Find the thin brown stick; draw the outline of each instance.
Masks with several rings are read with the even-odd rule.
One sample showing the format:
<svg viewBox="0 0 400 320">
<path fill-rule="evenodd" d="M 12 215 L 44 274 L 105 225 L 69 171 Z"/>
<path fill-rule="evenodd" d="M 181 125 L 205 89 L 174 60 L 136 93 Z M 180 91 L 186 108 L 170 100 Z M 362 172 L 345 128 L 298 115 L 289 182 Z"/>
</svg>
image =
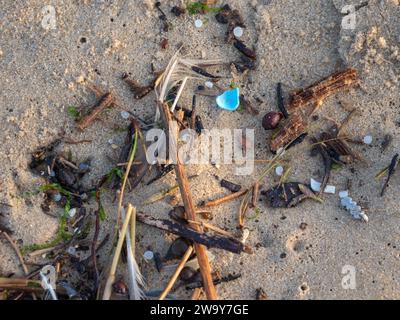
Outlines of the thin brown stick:
<svg viewBox="0 0 400 320">
<path fill-rule="evenodd" d="M 81 120 L 79 120 L 78 125 L 77 123 L 78 128 L 82 131 L 92 123 L 95 118 L 108 107 L 112 105 L 115 101 L 113 95 L 109 92 L 103 95 L 101 99 L 92 109 L 87 115 L 83 116 Z"/>
<path fill-rule="evenodd" d="M 190 257 L 193 251 L 193 247 L 189 246 L 187 250 L 172 276 L 167 285 L 161 294 L 159 298 L 159 300 L 164 300 L 174 285 L 179 276 L 180 273 L 184 267 L 186 263 Z"/>
<path fill-rule="evenodd" d="M 191 298 L 191 300 L 199 300 L 202 293 L 202 288 L 195 288 L 193 291 Z"/>
<path fill-rule="evenodd" d="M 10 244 L 14 250 L 17 255 L 20 262 L 25 275 L 29 274 L 29 271 L 24 261 L 21 253 L 17 245 L 16 244 L 8 234 L 7 232 L 3 231 L 4 232 L 0 232 L 0 233 L 4 235 L 4 236 Z"/>
<path fill-rule="evenodd" d="M 70 138 L 64 138 L 64 142 L 68 144 L 77 145 L 75 144 L 90 143 L 93 141 L 88 139 L 78 140 L 74 140 Z"/>
<path fill-rule="evenodd" d="M 214 207 L 222 204 L 236 199 L 240 197 L 246 193 L 249 190 L 246 189 L 233 193 L 218 199 L 210 201 L 204 204 L 201 208 L 205 208 Z"/>
<path fill-rule="evenodd" d="M 186 218 L 192 220 L 196 221 L 196 215 L 195 208 L 190 190 L 189 183 L 184 166 L 181 163 L 177 154 L 177 147 L 176 143 L 178 132 L 176 132 L 174 137 L 169 137 L 170 143 L 173 151 L 176 152 L 177 162 L 174 168 L 178 182 L 186 214 Z M 195 250 L 203 280 L 205 292 L 208 299 L 213 300 L 217 300 L 217 294 L 213 282 L 211 274 L 211 269 L 205 247 L 195 242 Z M 163 103 L 158 104 L 161 113 L 165 128 L 169 129 L 172 122 L 172 118 L 167 104 Z M 194 229 L 198 231 L 200 230 L 199 226 L 193 225 Z"/>
</svg>

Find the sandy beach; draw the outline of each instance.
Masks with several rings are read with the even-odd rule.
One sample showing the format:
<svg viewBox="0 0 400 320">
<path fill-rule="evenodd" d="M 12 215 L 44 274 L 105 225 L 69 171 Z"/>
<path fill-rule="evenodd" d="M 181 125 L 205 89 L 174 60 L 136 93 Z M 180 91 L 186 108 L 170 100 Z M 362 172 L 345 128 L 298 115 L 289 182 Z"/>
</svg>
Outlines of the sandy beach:
<svg viewBox="0 0 400 320">
<path fill-rule="evenodd" d="M 91 140 L 80 144 L 61 143 L 58 149 L 78 163 L 90 159 L 91 171 L 82 178 L 82 185 L 92 186 L 115 167 L 125 138 L 128 121 L 121 116 L 121 112 L 128 111 L 144 119 L 153 119 L 156 109 L 155 92 L 136 100 L 121 76 L 124 72 L 143 85 L 151 83 L 155 71 L 164 70 L 172 57 L 180 47 L 182 56 L 198 59 L 223 59 L 228 65 L 207 68 L 210 73 L 222 76 L 217 85 L 225 91 L 234 82 L 259 113 L 255 115 L 245 111 L 228 111 L 218 108 L 213 97 L 197 96 L 197 111 L 206 129 L 255 129 L 255 160 L 273 159 L 269 146 L 272 133 L 263 129 L 262 120 L 266 112 L 277 111 L 276 86 L 281 81 L 285 93 L 308 86 L 338 70 L 353 68 L 358 72 L 359 86 L 338 93 L 324 100 L 310 124 L 309 135 L 303 143 L 288 150 L 279 163 L 284 169 L 291 168 L 288 180 L 308 184 L 311 178 L 321 182 L 324 170 L 321 158 L 310 156 L 311 138 L 334 123 L 342 123 L 352 108 L 358 110 L 345 131 L 350 138 L 361 142 L 350 146 L 365 160 L 352 163 L 332 172 L 328 184 L 336 187 L 335 194 L 323 194 L 323 203 L 307 200 L 293 208 L 271 208 L 263 195 L 257 207 L 248 209 L 245 223 L 250 233 L 245 243 L 253 248 L 253 254 L 236 254 L 214 248 L 210 249 L 212 270 L 224 275 L 241 275 L 238 279 L 216 285 L 219 299 L 256 299 L 256 290 L 262 288 L 269 299 L 400 299 L 400 213 L 398 197 L 400 190 L 400 172 L 395 172 L 383 197 L 379 196 L 385 179 L 374 178 L 400 149 L 400 0 L 347 0 L 305 1 L 287 0 L 217 1 L 217 7 L 227 4 L 240 12 L 246 26 L 240 39 L 257 53 L 256 68 L 234 80 L 228 63 L 240 60 L 240 51 L 225 41 L 227 26 L 216 21 L 214 12 L 176 16 L 170 12 L 173 6 L 186 6 L 186 1 L 160 1 L 169 27 L 167 32 L 153 1 L 110 1 L 94 0 L 72 1 L 22 1 L 0 0 L 0 163 L 0 211 L 19 247 L 51 241 L 57 232 L 62 209 L 52 204 L 50 211 L 56 218 L 42 212 L 43 192 L 37 192 L 46 181 L 29 170 L 31 153 L 62 135 L 74 141 Z M 220 186 L 219 177 L 249 188 L 265 169 L 268 163 L 259 161 L 251 175 L 235 175 L 235 164 L 191 165 L 187 167 L 187 176 L 195 176 L 190 182 L 194 203 L 216 199 L 231 192 Z M 164 257 L 176 236 L 138 222 L 136 229 L 136 258 L 148 291 L 163 290 L 173 272 L 171 267 L 158 272 L 153 261 L 146 261 L 142 255 L 149 250 Z M 147 186 L 148 175 L 134 190 L 126 193 L 124 204 L 133 203 L 141 213 L 168 220 L 168 213 L 173 207 L 166 199 L 147 205 L 141 205 L 153 194 L 176 184 L 174 172 Z M 71 106 L 85 110 L 98 100 L 88 87 L 92 85 L 113 93 L 117 100 L 116 106 L 107 110 L 84 131 L 79 131 L 69 111 Z M 238 210 L 241 198 L 213 208 L 211 224 L 238 236 Z M 25 277 L 18 258 L 7 240 L 0 236 L 0 277 Z M 106 216 L 100 227 L 99 241 L 115 229 L 117 204 L 115 190 L 104 193 L 102 201 Z M 368 223 L 355 219 L 340 206 L 339 191 L 348 190 L 350 195 L 364 208 L 369 219 Z M 190 108 L 194 91 L 202 82 L 189 80 L 179 104 Z M 279 183 L 280 178 L 273 169 L 262 181 L 261 190 L 267 190 Z M 108 263 L 112 240 L 97 252 L 100 269 Z M 346 15 L 341 11 L 347 5 L 354 5 L 354 28 L 346 29 Z M 192 292 L 182 285 L 171 292 L 179 299 L 190 299 Z M 26 255 L 25 261 L 40 264 L 51 263 L 49 256 L 38 255 L 33 258 Z M 62 270 L 58 276 L 76 282 L 77 272 Z M 120 262 L 117 276 L 127 280 L 126 263 Z M 86 205 L 88 214 L 94 222 L 95 200 Z M 392 142 L 382 148 L 385 136 L 393 136 Z M 362 143 L 366 136 L 373 138 L 371 144 Z M 196 19 L 204 22 L 200 28 L 196 27 Z M 163 39 L 169 39 L 166 48 L 162 48 Z M 29 271 L 37 270 L 35 265 L 28 264 Z M 177 192 L 179 205 L 183 201 Z"/>
</svg>

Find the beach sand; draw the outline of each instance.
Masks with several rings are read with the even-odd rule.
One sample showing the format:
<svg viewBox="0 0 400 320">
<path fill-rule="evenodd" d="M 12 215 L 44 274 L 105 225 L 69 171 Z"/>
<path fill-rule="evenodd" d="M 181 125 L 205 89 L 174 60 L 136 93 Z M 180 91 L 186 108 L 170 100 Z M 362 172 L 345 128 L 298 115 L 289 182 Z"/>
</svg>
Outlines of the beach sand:
<svg viewBox="0 0 400 320">
<path fill-rule="evenodd" d="M 216 107 L 214 99 L 205 97 L 198 98 L 198 109 L 206 128 L 255 128 L 255 155 L 257 159 L 272 159 L 268 145 L 271 134 L 262 128 L 261 121 L 264 113 L 276 109 L 276 83 L 282 82 L 286 91 L 307 86 L 339 69 L 354 67 L 360 74 L 360 87 L 336 95 L 326 100 L 318 112 L 320 119 L 313 130 L 318 132 L 330 124 L 324 117 L 341 122 L 348 113 L 341 105 L 359 110 L 345 133 L 357 139 L 372 135 L 373 144 L 353 146 L 365 159 L 367 163 L 355 163 L 333 173 L 329 182 L 337 189 L 336 195 L 324 195 L 324 204 L 307 201 L 292 209 L 271 209 L 261 197 L 258 216 L 251 208 L 245 223 L 251 232 L 246 243 L 254 247 L 254 253 L 237 255 L 212 248 L 212 269 L 224 274 L 242 274 L 238 280 L 217 285 L 219 299 L 255 299 L 257 288 L 263 288 L 269 299 L 400 299 L 400 214 L 397 196 L 400 190 L 400 174 L 395 174 L 384 197 L 378 197 L 383 181 L 377 181 L 374 176 L 388 164 L 400 146 L 397 136 L 400 126 L 400 4 L 398 0 L 371 1 L 357 10 L 355 30 L 343 30 L 341 12 L 344 5 L 363 1 L 232 0 L 223 2 L 240 11 L 246 24 L 242 40 L 257 51 L 257 68 L 239 82 L 240 91 L 261 111 L 257 117 L 248 113 L 222 111 Z M 158 10 L 152 7 L 152 1 L 49 1 L 55 10 L 55 29 L 43 28 L 43 1 L 0 1 L 0 120 L 0 202 L 9 204 L 10 225 L 20 246 L 52 240 L 59 222 L 41 211 L 42 194 L 32 194 L 44 181 L 27 170 L 31 152 L 50 142 L 62 132 L 74 140 L 90 139 L 91 143 L 72 145 L 64 144 L 61 148 L 78 162 L 91 157 L 93 169 L 84 181 L 90 186 L 114 167 L 126 134 L 115 129 L 129 124 L 119 114 L 126 109 L 142 117 L 153 117 L 155 110 L 155 93 L 136 101 L 120 75 L 125 71 L 144 85 L 152 80 L 152 70 L 162 70 L 180 46 L 184 55 L 196 58 L 238 60 L 239 52 L 225 41 L 226 26 L 216 22 L 213 14 L 173 17 L 169 8 L 184 1 L 163 1 L 161 6 L 171 24 L 170 30 L 164 33 Z M 190 182 L 195 203 L 228 194 L 219 184 L 215 175 L 249 187 L 267 165 L 257 163 L 252 176 L 235 176 L 234 165 L 209 165 L 189 166 L 188 175 L 199 175 Z M 136 256 L 149 290 L 163 289 L 173 271 L 157 272 L 153 262 L 144 262 L 143 252 L 149 249 L 164 256 L 174 236 L 138 223 Z M 78 131 L 67 110 L 69 106 L 91 106 L 97 99 L 87 88 L 88 83 L 112 91 L 118 99 L 118 106 L 107 112 L 84 132 Z M 307 183 L 313 178 L 320 181 L 323 174 L 322 159 L 309 157 L 310 140 L 288 151 L 283 166 L 292 168 L 289 180 Z M 141 185 L 126 196 L 125 203 L 132 202 L 139 210 L 165 219 L 171 207 L 165 200 L 145 207 L 140 204 L 152 194 L 176 183 L 174 173 L 150 186 Z M 351 181 L 350 196 L 368 208 L 369 223 L 358 222 L 339 206 L 338 191 L 348 189 L 347 180 Z M 212 223 L 233 233 L 237 232 L 237 215 L 240 199 L 214 209 Z M 6 240 L 0 240 L 0 275 L 24 275 L 14 252 Z M 104 201 L 107 217 L 101 228 L 100 238 L 114 229 L 116 213 L 115 195 L 109 192 Z M 342 286 L 343 277 L 347 275 L 346 266 L 354 266 L 356 285 L 352 290 Z M 228 88 L 231 80 L 228 68 L 220 67 L 210 71 L 229 77 L 219 82 L 221 87 Z M 180 104 L 190 106 L 192 90 L 202 83 L 190 82 Z M 263 182 L 262 190 L 267 190 L 280 180 L 273 172 Z M 388 133 L 395 138 L 384 152 L 380 144 Z M 100 253 L 100 263 L 104 264 L 108 257 L 110 242 Z M 188 298 L 192 292 L 179 289 L 174 293 L 180 298 Z M 163 38 L 168 38 L 169 46 L 164 50 L 160 45 Z M 195 28 L 195 19 L 203 19 L 203 28 Z M 119 274 L 124 275 L 126 266 L 120 263 Z"/>
</svg>

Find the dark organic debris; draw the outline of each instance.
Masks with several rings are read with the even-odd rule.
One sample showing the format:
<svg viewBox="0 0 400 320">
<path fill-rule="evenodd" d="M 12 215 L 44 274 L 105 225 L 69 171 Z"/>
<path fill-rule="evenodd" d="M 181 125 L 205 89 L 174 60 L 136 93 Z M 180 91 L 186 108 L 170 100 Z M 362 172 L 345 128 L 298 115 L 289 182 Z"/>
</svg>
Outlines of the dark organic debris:
<svg viewBox="0 0 400 320">
<path fill-rule="evenodd" d="M 178 6 L 173 6 L 171 10 L 171 14 L 172 12 L 176 17 L 180 17 L 180 16 L 185 14 L 186 12 L 187 11 L 183 8 Z"/>
<path fill-rule="evenodd" d="M 262 123 L 263 128 L 266 130 L 272 130 L 278 127 L 278 126 L 280 122 L 283 117 L 283 115 L 281 112 L 277 112 L 273 111 L 272 112 L 268 112 L 263 118 Z"/>
<path fill-rule="evenodd" d="M 233 281 L 241 277 L 241 274 L 227 274 L 229 275 L 225 276 L 214 275 L 213 280 L 214 285 L 216 285 L 227 282 Z M 202 281 L 197 281 L 186 285 L 185 287 L 187 291 L 192 289 L 204 287 Z"/>
<path fill-rule="evenodd" d="M 135 99 L 141 99 L 151 92 L 152 91 L 153 91 L 156 79 L 153 80 L 150 84 L 146 86 L 142 86 L 137 83 L 136 80 L 130 78 L 128 74 L 127 73 L 123 73 L 122 78 L 129 86 L 131 90 L 134 94 Z"/>
<path fill-rule="evenodd" d="M 191 244 L 190 241 L 187 240 L 181 237 L 180 237 L 176 239 L 175 239 L 170 246 L 164 259 L 167 260 L 179 259 L 182 258 Z"/>
<path fill-rule="evenodd" d="M 388 168 L 388 171 L 386 179 L 381 191 L 381 197 L 383 197 L 386 190 L 389 184 L 391 178 L 395 172 L 396 168 L 397 168 L 399 160 L 399 154 L 395 154 L 392 159 L 390 164 Z"/>
<path fill-rule="evenodd" d="M 245 27 L 244 22 L 244 21 L 238 10 L 234 9 L 232 10 L 230 6 L 227 4 L 225 4 L 216 15 L 215 17 L 217 21 L 218 22 L 222 24 L 230 24 L 234 26 L 236 26 Z"/>
<path fill-rule="evenodd" d="M 287 145 L 292 142 L 293 143 L 296 139 L 305 134 L 308 128 L 308 124 L 305 118 L 298 114 L 293 114 L 284 122 L 283 126 L 280 130 L 278 134 L 271 140 L 270 145 L 270 150 L 275 153 L 281 148 Z M 294 145 L 292 143 L 291 147 Z M 299 143 L 294 143 L 297 144 Z"/>
<path fill-rule="evenodd" d="M 267 201 L 268 201 L 270 206 L 274 208 L 287 208 L 295 206 L 301 202 L 306 199 L 313 199 L 319 201 L 317 197 L 311 190 L 307 185 L 301 183 L 295 182 L 289 182 L 278 185 L 266 191 L 262 191 L 262 194 L 266 196 Z"/>
<path fill-rule="evenodd" d="M 141 213 L 137 213 L 137 220 L 150 226 L 178 235 L 187 239 L 203 245 L 210 248 L 213 247 L 223 249 L 238 254 L 242 252 L 250 253 L 252 252 L 251 248 L 245 245 L 237 240 L 218 235 L 211 234 L 207 232 L 202 233 L 194 230 L 182 224 L 173 222 L 169 220 L 161 219 L 156 219 L 148 215 Z"/>
<path fill-rule="evenodd" d="M 278 83 L 277 86 L 277 103 L 279 111 L 280 111 L 286 119 L 287 117 L 288 119 L 289 115 L 286 109 L 283 95 L 282 88 L 282 83 Z"/>
<path fill-rule="evenodd" d="M 357 84 L 358 82 L 358 77 L 357 70 L 350 68 L 340 71 L 320 80 L 306 88 L 298 90 L 293 93 L 290 98 L 290 103 L 287 109 L 290 112 L 302 107 L 306 106 L 312 103 L 320 104 L 323 100 L 339 91 L 339 90 L 349 88 Z"/>
<path fill-rule="evenodd" d="M 227 189 L 232 192 L 237 192 L 241 190 L 242 186 L 231 182 L 227 180 L 223 179 L 222 179 L 220 183 L 222 187 L 223 187 Z"/>
<path fill-rule="evenodd" d="M 235 39 L 233 43 L 236 49 L 237 49 L 243 54 L 247 57 L 253 60 L 256 60 L 257 58 L 255 51 L 254 51 L 246 46 L 241 40 Z"/>
<path fill-rule="evenodd" d="M 149 171 L 151 170 L 152 166 L 148 163 L 146 153 L 146 142 L 141 130 L 140 125 L 136 119 L 133 119 L 128 127 L 128 131 L 125 140 L 124 145 L 121 150 L 118 162 L 121 163 L 127 163 L 130 155 L 134 147 L 135 133 L 137 130 L 138 134 L 138 139 L 134 158 L 134 162 L 129 173 L 129 177 L 128 177 L 131 190 L 137 187 L 138 185 Z M 113 180 L 111 184 L 111 188 L 118 189 L 120 186 L 123 175 L 114 175 Z"/>
<path fill-rule="evenodd" d="M 198 272 L 191 267 L 187 266 L 185 267 L 184 267 L 179 275 L 180 280 L 184 281 L 185 282 L 190 282 L 197 273 L 198 275 Z"/>
</svg>

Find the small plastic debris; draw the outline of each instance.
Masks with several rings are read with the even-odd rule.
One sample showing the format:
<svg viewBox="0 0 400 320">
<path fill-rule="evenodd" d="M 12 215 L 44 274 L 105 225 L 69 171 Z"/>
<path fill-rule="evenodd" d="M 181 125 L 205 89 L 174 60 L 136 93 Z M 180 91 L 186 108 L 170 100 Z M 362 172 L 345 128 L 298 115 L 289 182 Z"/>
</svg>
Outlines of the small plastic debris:
<svg viewBox="0 0 400 320">
<path fill-rule="evenodd" d="M 148 250 L 144 252 L 143 256 L 146 261 L 149 261 L 153 259 L 154 257 L 154 253 L 152 251 Z"/>
<path fill-rule="evenodd" d="M 206 81 L 205 84 L 206 87 L 211 89 L 212 87 L 213 89 L 214 84 L 210 81 Z"/>
<path fill-rule="evenodd" d="M 319 192 L 321 187 L 321 183 L 311 178 L 310 183 L 311 189 L 315 192 Z M 324 193 L 335 194 L 336 190 L 336 187 L 331 185 L 327 185 L 325 188 Z"/>
<path fill-rule="evenodd" d="M 242 28 L 239 26 L 238 26 L 233 29 L 233 33 L 236 38 L 238 38 L 242 37 L 243 33 L 243 28 Z"/>
<path fill-rule="evenodd" d="M 364 137 L 363 140 L 364 144 L 368 145 L 372 144 L 373 139 L 371 135 L 368 135 Z"/>
<path fill-rule="evenodd" d="M 76 215 L 77 209 L 75 208 L 71 208 L 68 213 L 68 215 L 71 219 L 72 218 Z"/>
<path fill-rule="evenodd" d="M 336 190 L 336 187 L 331 185 L 327 185 L 324 191 L 324 193 L 335 194 Z"/>
<path fill-rule="evenodd" d="M 362 210 L 361 206 L 358 205 L 356 201 L 355 201 L 350 197 L 349 196 L 341 198 L 341 206 L 347 210 L 352 216 L 354 219 L 361 220 L 368 222 L 369 220 L 368 216 Z"/>
<path fill-rule="evenodd" d="M 124 119 L 128 119 L 130 116 L 129 112 L 125 111 L 122 111 L 121 113 L 121 117 Z"/>
<path fill-rule="evenodd" d="M 277 168 L 276 166 L 275 172 L 278 176 L 282 176 L 283 172 L 284 172 L 284 168 L 282 166 L 278 166 Z"/>
<path fill-rule="evenodd" d="M 239 106 L 240 104 L 239 93 L 239 88 L 234 88 L 236 89 L 229 90 L 220 95 L 216 98 L 217 105 L 222 109 L 232 111 L 236 110 Z"/>
<path fill-rule="evenodd" d="M 347 190 L 345 191 L 340 191 L 339 193 L 339 197 L 341 198 L 345 198 L 349 196 L 349 191 Z"/>
<path fill-rule="evenodd" d="M 245 244 L 250 234 L 250 230 L 248 228 L 244 228 L 242 232 L 241 242 L 244 244 Z"/>
<path fill-rule="evenodd" d="M 197 28 L 201 28 L 203 25 L 203 21 L 199 19 L 195 20 L 195 27 Z"/>
</svg>

